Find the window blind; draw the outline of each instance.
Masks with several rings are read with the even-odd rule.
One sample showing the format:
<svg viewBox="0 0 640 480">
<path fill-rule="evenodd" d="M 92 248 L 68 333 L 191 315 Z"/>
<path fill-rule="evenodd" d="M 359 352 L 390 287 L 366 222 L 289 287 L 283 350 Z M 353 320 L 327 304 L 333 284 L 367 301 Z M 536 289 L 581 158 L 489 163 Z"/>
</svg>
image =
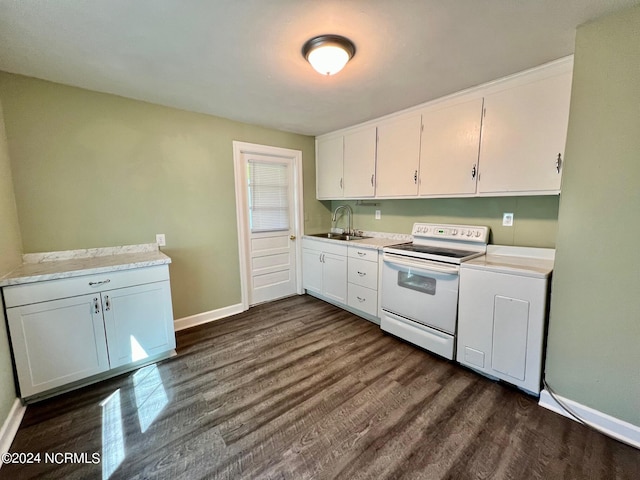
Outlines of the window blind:
<svg viewBox="0 0 640 480">
<path fill-rule="evenodd" d="M 248 186 L 249 216 L 250 228 L 252 233 L 289 230 L 289 195 L 288 166 L 284 164 L 248 160 Z"/>
</svg>

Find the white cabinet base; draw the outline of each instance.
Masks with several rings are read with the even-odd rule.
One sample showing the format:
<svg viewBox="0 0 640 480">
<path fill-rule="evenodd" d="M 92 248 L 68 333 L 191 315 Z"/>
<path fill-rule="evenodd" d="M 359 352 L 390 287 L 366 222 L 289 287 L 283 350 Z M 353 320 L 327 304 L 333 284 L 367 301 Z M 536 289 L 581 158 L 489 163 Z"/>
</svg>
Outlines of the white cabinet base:
<svg viewBox="0 0 640 480">
<path fill-rule="evenodd" d="M 42 398 L 111 376 L 167 356 L 175 347 L 175 341 L 168 265 L 149 267 L 9 286 L 3 288 L 5 307 L 20 397 L 24 399 Z"/>
</svg>

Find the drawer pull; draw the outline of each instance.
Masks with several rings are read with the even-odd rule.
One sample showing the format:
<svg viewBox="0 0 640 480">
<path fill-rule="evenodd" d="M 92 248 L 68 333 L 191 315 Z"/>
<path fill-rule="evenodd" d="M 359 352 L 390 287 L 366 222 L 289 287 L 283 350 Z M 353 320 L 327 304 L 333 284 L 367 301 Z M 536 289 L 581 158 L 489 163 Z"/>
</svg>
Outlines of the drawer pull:
<svg viewBox="0 0 640 480">
<path fill-rule="evenodd" d="M 99 302 L 98 304 L 98 299 L 97 297 L 93 299 L 94 301 L 94 313 L 98 314 L 99 312 L 100 314 Z"/>
<path fill-rule="evenodd" d="M 366 253 L 364 252 L 357 251 L 357 254 L 360 256 L 366 256 Z"/>
<path fill-rule="evenodd" d="M 110 283 L 110 279 L 106 279 L 106 280 L 95 282 L 89 282 L 89 286 L 95 286 Z"/>
<path fill-rule="evenodd" d="M 105 311 L 110 311 L 111 306 L 109 296 L 105 296 Z"/>
<path fill-rule="evenodd" d="M 363 272 L 358 271 L 357 274 L 362 277 L 366 275 L 366 274 L 367 273 Z"/>
<path fill-rule="evenodd" d="M 356 296 L 357 300 L 362 303 L 363 302 L 367 301 L 366 300 L 366 299 L 359 296 Z"/>
</svg>

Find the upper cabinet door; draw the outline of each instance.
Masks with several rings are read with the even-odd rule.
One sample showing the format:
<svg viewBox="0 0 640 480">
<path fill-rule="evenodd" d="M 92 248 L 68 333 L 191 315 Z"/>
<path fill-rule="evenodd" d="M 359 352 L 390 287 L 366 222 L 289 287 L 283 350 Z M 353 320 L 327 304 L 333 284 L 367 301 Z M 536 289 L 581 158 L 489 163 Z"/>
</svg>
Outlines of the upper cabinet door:
<svg viewBox="0 0 640 480">
<path fill-rule="evenodd" d="M 316 193 L 318 199 L 328 199 L 343 198 L 343 135 L 333 137 L 316 139 L 316 185 L 317 189 Z"/>
<path fill-rule="evenodd" d="M 358 130 L 344 135 L 344 196 L 354 198 L 373 197 L 375 193 L 376 144 L 376 127 L 369 127 L 364 129 Z"/>
<path fill-rule="evenodd" d="M 477 191 L 482 194 L 509 193 L 520 194 L 528 192 L 535 193 L 560 193 L 562 166 L 567 133 L 572 73 L 567 72 L 503 90 L 485 97 L 485 113 L 483 121 L 480 160 L 480 177 Z"/>
<path fill-rule="evenodd" d="M 455 195 L 475 194 L 478 174 L 478 161 L 483 102 L 482 97 L 456 104 L 439 105 L 422 112 L 423 126 L 420 159 L 420 195 Z"/>
<path fill-rule="evenodd" d="M 418 192 L 418 182 L 420 151 L 421 114 L 411 114 L 398 117 L 378 125 L 377 165 L 376 170 L 377 180 L 376 197 L 388 197 L 417 196 Z"/>
</svg>

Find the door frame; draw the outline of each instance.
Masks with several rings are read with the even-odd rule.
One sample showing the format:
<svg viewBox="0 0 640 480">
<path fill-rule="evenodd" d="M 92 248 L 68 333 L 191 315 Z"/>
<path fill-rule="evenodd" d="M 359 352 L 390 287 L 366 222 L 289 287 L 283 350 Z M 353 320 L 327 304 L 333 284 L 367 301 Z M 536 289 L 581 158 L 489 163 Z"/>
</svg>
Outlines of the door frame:
<svg viewBox="0 0 640 480">
<path fill-rule="evenodd" d="M 289 158 L 293 160 L 294 216 L 295 222 L 294 226 L 296 269 L 296 293 L 302 294 L 302 248 L 301 244 L 304 222 L 303 187 L 302 162 L 302 151 L 265 145 L 242 142 L 233 140 L 233 149 L 236 207 L 237 227 L 241 289 L 241 302 L 243 311 L 249 310 L 249 282 L 251 277 L 250 260 L 248 203 L 246 183 L 246 171 L 243 160 L 243 154 L 256 154 L 268 156 Z"/>
</svg>

